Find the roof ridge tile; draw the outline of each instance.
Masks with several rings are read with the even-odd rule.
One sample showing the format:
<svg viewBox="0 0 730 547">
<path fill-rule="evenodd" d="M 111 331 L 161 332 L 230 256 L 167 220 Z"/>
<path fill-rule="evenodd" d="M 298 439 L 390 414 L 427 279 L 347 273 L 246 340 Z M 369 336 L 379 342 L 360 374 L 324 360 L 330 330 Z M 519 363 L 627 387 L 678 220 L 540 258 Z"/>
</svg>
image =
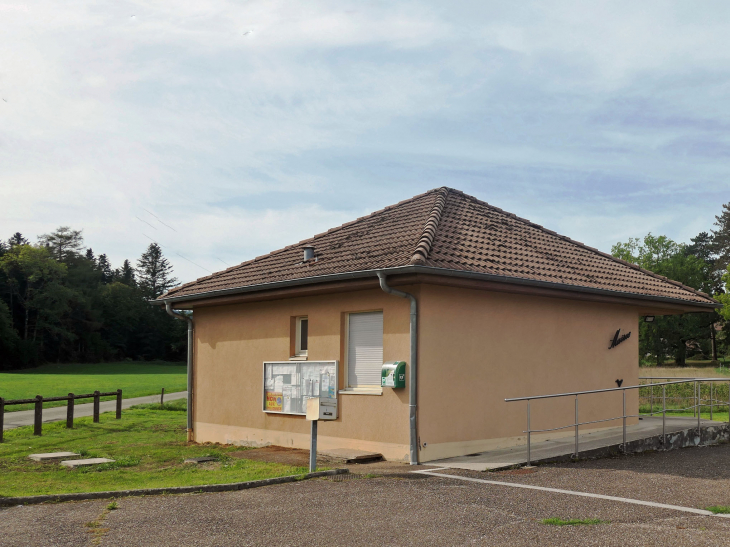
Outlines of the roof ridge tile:
<svg viewBox="0 0 730 547">
<path fill-rule="evenodd" d="M 424 264 L 428 258 L 439 223 L 450 189 L 446 187 L 438 188 L 438 195 L 435 200 L 433 207 L 425 223 L 421 237 L 410 261 L 411 264 Z"/>
</svg>

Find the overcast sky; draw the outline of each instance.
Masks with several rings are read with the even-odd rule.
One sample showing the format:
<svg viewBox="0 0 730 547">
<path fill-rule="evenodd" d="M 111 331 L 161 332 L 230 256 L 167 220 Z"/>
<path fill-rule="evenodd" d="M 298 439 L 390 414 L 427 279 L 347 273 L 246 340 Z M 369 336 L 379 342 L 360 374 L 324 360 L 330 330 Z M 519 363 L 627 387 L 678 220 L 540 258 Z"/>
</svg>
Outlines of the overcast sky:
<svg viewBox="0 0 730 547">
<path fill-rule="evenodd" d="M 709 228 L 730 194 L 730 2 L 584 2 L 473 2 L 219 1 L 101 2 L 0 0 L 0 239 L 19 231 L 31 239 L 62 224 L 84 230 L 85 241 L 96 253 L 107 252 L 116 268 L 124 258 L 136 259 L 153 239 L 160 243 L 184 282 L 295 242 L 434 187 L 448 185 L 607 252 L 613 243 L 653 232 L 684 241 Z"/>
</svg>

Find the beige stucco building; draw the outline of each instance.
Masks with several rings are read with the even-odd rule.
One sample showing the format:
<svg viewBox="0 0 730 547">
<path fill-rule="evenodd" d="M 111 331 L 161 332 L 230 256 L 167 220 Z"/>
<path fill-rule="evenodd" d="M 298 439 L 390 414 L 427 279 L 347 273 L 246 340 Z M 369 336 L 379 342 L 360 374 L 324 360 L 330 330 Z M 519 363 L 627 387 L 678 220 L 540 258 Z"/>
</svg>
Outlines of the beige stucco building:
<svg viewBox="0 0 730 547">
<path fill-rule="evenodd" d="M 615 387 L 618 379 L 626 385 L 638 384 L 638 321 L 646 315 L 707 311 L 718 305 L 709 296 L 616 259 L 451 189 L 441 187 L 291 246 L 170 291 L 159 299 L 173 309 L 193 310 L 193 336 L 191 436 L 195 441 L 308 448 L 310 427 L 302 413 L 306 397 L 326 394 L 337 399 L 337 419 L 319 424 L 319 449 L 352 448 L 380 452 L 388 459 L 421 462 L 482 451 L 493 447 L 524 443 L 525 403 L 505 403 L 504 398 Z M 546 429 L 572 422 L 573 401 L 556 399 L 532 403 L 532 429 Z M 591 397 L 581 408 L 581 421 L 598 420 L 621 412 L 622 399 L 613 393 Z M 380 367 L 389 361 L 407 361 L 406 387 L 397 389 L 380 386 Z M 638 411 L 637 391 L 627 392 L 629 410 Z M 609 342 L 617 333 L 631 336 L 609 350 Z"/>
</svg>

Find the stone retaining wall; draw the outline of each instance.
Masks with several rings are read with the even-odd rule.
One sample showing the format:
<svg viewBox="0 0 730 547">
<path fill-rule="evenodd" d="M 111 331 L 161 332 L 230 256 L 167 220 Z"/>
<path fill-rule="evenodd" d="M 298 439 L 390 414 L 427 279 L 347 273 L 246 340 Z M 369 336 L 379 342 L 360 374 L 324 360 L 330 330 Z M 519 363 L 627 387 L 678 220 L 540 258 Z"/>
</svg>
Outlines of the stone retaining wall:
<svg viewBox="0 0 730 547">
<path fill-rule="evenodd" d="M 663 435 L 659 435 L 627 442 L 626 454 L 634 454 L 647 451 L 668 450 L 697 446 L 711 445 L 730 441 L 730 424 L 721 424 L 723 425 L 702 426 L 698 435 L 697 427 L 666 434 L 666 446 L 664 446 Z M 596 459 L 623 455 L 622 444 L 616 444 L 610 446 L 594 449 L 579 452 L 579 459 Z M 535 460 L 536 463 L 548 463 L 570 461 L 575 459 L 572 454 Z"/>
</svg>

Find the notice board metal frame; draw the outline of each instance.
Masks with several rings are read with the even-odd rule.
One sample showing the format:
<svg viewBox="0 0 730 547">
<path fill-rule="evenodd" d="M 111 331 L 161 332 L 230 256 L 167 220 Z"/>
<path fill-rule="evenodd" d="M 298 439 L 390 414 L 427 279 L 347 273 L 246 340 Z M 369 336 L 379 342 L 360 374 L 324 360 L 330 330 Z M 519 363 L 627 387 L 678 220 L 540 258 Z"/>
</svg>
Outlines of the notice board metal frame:
<svg viewBox="0 0 730 547">
<path fill-rule="evenodd" d="M 262 368 L 262 410 L 264 413 L 280 415 L 297 415 L 306 416 L 306 398 L 313 396 L 301 394 L 298 398 L 300 401 L 305 400 L 304 412 L 286 412 L 283 410 L 275 410 L 267 409 L 267 378 L 266 373 L 267 365 L 280 365 L 290 367 L 295 367 L 299 379 L 297 388 L 304 390 L 304 379 L 302 375 L 302 368 L 320 367 L 325 366 L 334 370 L 334 381 L 330 380 L 330 394 L 328 397 L 336 399 L 339 391 L 339 360 L 333 360 L 311 361 L 297 360 L 290 361 L 264 361 Z M 321 384 L 318 389 L 321 395 Z M 272 393 L 278 393 L 273 390 Z M 334 385 L 334 390 L 331 389 Z"/>
</svg>

